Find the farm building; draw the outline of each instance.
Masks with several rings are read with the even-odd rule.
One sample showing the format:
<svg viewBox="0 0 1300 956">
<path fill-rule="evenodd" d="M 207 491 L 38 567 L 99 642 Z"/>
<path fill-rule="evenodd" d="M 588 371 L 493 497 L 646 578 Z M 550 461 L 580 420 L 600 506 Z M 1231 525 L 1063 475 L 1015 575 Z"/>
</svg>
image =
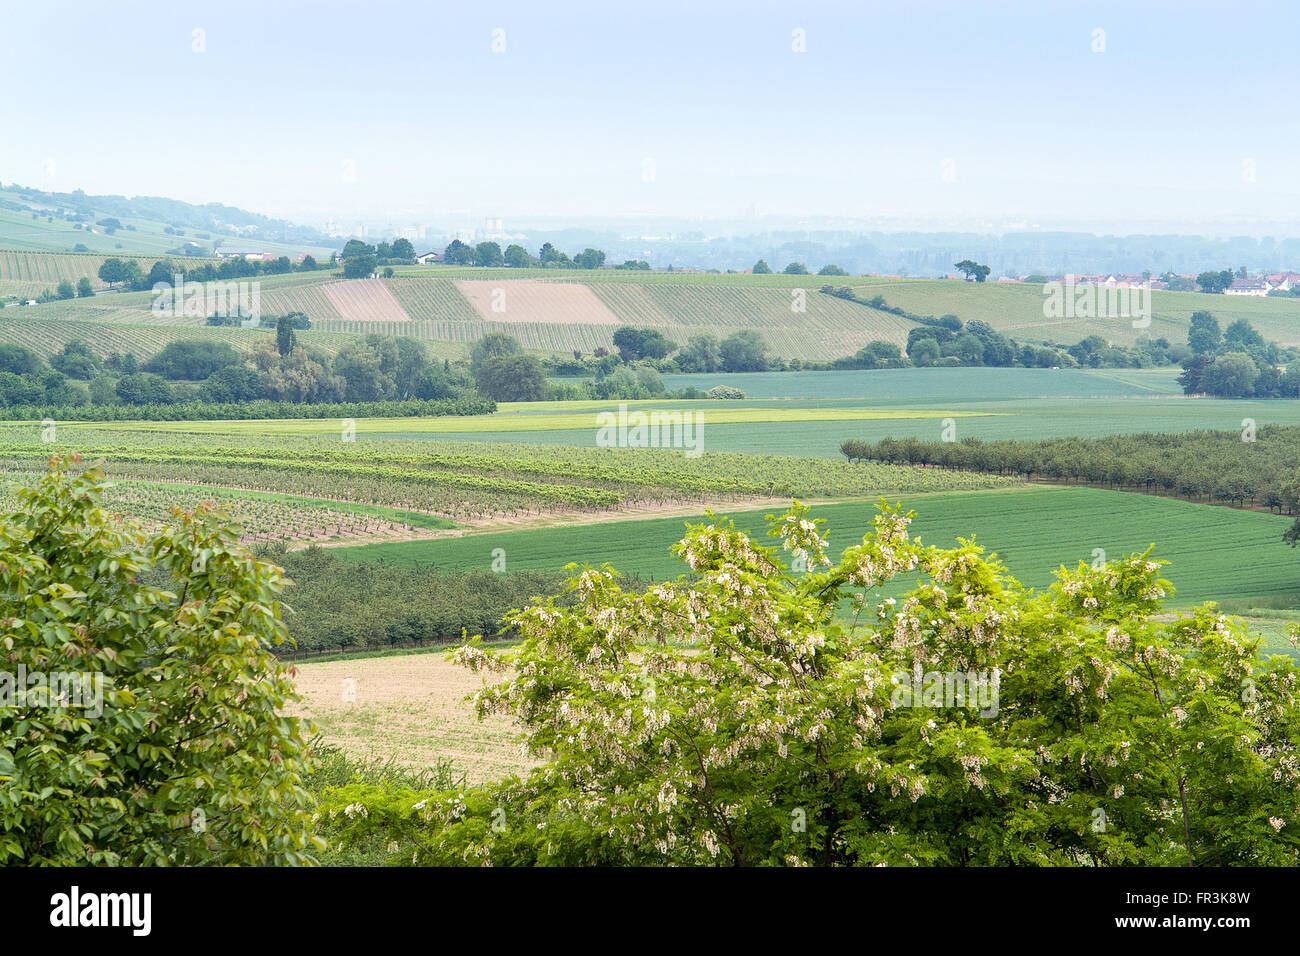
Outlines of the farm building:
<svg viewBox="0 0 1300 956">
<path fill-rule="evenodd" d="M 219 259 L 242 258 L 249 261 L 258 260 L 268 260 L 274 258 L 271 253 L 267 253 L 260 249 L 233 247 L 220 247 L 215 251 Z"/>
<path fill-rule="evenodd" d="M 423 265 L 427 264 L 440 263 L 442 260 L 442 254 L 435 251 L 431 251 L 415 257 L 416 262 Z"/>
<path fill-rule="evenodd" d="M 1267 279 L 1259 278 L 1236 278 L 1230 287 L 1224 290 L 1224 294 L 1229 295 L 1266 296 L 1274 287 Z"/>
</svg>

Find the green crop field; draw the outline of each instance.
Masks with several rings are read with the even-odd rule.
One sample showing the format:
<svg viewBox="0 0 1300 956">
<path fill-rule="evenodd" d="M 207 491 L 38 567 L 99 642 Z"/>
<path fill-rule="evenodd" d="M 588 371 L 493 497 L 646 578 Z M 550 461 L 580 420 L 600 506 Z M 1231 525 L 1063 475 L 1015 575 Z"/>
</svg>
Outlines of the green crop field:
<svg viewBox="0 0 1300 956">
<path fill-rule="evenodd" d="M 701 444 L 704 451 L 840 458 L 840 443 L 850 438 L 875 441 L 887 437 L 939 438 L 951 418 L 954 437 L 1036 439 L 1066 436 L 1093 437 L 1124 433 L 1241 429 L 1246 419 L 1265 424 L 1300 424 L 1300 401 L 1199 399 L 1172 396 L 1174 372 L 1165 369 L 1096 371 L 1025 369 L 954 368 L 837 372 L 766 373 L 667 377 L 670 387 L 734 384 L 755 397 L 737 401 L 643 401 L 626 403 L 630 411 L 688 410 L 702 414 Z M 617 410 L 618 402 L 503 404 L 495 415 L 452 419 L 361 419 L 356 433 L 367 438 L 420 440 L 425 442 L 474 441 L 593 447 L 599 410 Z M 327 435 L 337 433 L 337 422 L 315 420 L 163 423 L 122 424 L 120 428 L 169 432 L 265 435 Z M 329 349 L 339 336 L 313 332 L 299 334 L 308 342 Z M 258 331 L 204 329 L 189 331 L 243 333 L 230 341 L 243 348 Z M 24 341 L 49 351 L 54 342 L 45 331 L 46 342 Z M 17 333 L 0 326 L 0 342 Z M 139 331 L 159 337 L 168 330 L 153 328 Z"/>
<path fill-rule="evenodd" d="M 369 440 L 341 441 L 338 436 L 305 438 L 249 430 L 234 436 L 59 424 L 55 440 L 47 442 L 40 426 L 9 425 L 0 429 L 0 470 L 27 475 L 39 470 L 53 453 L 78 453 L 86 460 L 103 459 L 114 478 L 286 494 L 294 497 L 353 502 L 401 511 L 419 511 L 455 520 L 490 520 L 551 514 L 576 515 L 627 508 L 642 508 L 787 495 L 816 498 L 1013 486 L 1018 480 L 966 472 L 772 456 L 748 456 L 708 453 L 690 459 L 678 451 L 608 448 Z"/>
<path fill-rule="evenodd" d="M 1000 555 L 1013 575 L 1028 587 L 1045 588 L 1058 565 L 1094 561 L 1096 548 L 1112 559 L 1156 545 L 1155 557 L 1170 561 L 1164 573 L 1177 589 L 1172 606 L 1184 606 L 1226 597 L 1300 600 L 1300 557 L 1280 540 L 1291 519 L 1260 513 L 1098 489 L 1022 487 L 997 491 L 903 495 L 901 500 L 918 514 L 912 529 L 928 543 L 950 547 L 957 537 L 975 536 L 977 543 Z M 682 536 L 684 518 L 653 518 L 470 535 L 459 538 L 362 546 L 341 552 L 350 559 L 455 569 L 489 568 L 495 548 L 505 549 L 507 570 L 555 570 L 569 563 L 610 564 L 623 572 L 663 581 L 684 571 L 668 550 Z M 868 527 L 875 507 L 864 501 L 818 505 L 813 516 L 826 519 L 833 551 L 852 545 Z M 763 515 L 784 509 L 783 502 L 762 509 L 730 513 L 738 526 L 756 534 L 764 530 Z"/>
<path fill-rule="evenodd" d="M 1044 313 L 1043 285 L 1020 283 L 970 283 L 959 280 L 928 280 L 914 279 L 876 280 L 864 285 L 858 278 L 836 282 L 852 285 L 861 299 L 881 295 L 889 306 L 902 308 L 913 314 L 938 316 L 952 313 L 965 322 L 980 320 L 1018 341 L 1049 341 L 1072 344 L 1093 333 L 1120 344 L 1132 344 L 1139 336 L 1166 337 L 1172 342 L 1185 342 L 1189 318 L 1195 310 L 1211 311 L 1223 328 L 1240 317 L 1248 320 L 1267 339 L 1286 346 L 1300 343 L 1300 299 L 1215 295 L 1187 292 L 1153 291 L 1150 326 L 1135 329 L 1130 318 L 1048 318 Z"/>
</svg>

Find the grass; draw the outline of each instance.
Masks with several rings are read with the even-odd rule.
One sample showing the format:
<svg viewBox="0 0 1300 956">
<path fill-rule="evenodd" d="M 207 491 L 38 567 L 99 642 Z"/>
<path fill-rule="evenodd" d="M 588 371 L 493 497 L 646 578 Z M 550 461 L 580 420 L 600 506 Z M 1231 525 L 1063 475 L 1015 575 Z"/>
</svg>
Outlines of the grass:
<svg viewBox="0 0 1300 956">
<path fill-rule="evenodd" d="M 618 412 L 619 402 L 596 403 L 590 412 L 551 411 L 546 406 L 552 403 L 534 403 L 537 407 L 527 412 L 501 412 L 486 416 L 454 416 L 389 419 L 358 419 L 355 426 L 358 434 L 385 433 L 397 428 L 408 433 L 436 431 L 445 434 L 551 431 L 588 429 L 590 434 L 585 444 L 592 445 L 597 424 L 595 416 L 598 410 Z M 737 408 L 733 402 L 635 402 L 639 410 L 686 410 L 700 413 L 705 425 L 734 424 L 826 422 L 848 422 L 913 418 L 936 419 L 984 414 L 944 410 L 785 408 Z M 236 434 L 333 435 L 339 432 L 337 420 L 285 420 L 121 423 L 124 430 L 216 434 Z"/>
<path fill-rule="evenodd" d="M 507 717 L 492 717 L 480 721 L 465 698 L 482 685 L 482 677 L 447 661 L 445 650 L 440 653 L 413 653 L 297 663 L 296 687 L 303 700 L 285 713 L 315 720 L 323 746 L 336 746 L 363 762 L 418 771 L 448 763 L 472 785 L 524 770 L 529 764 L 520 756 L 521 733 Z M 345 680 L 355 682 L 355 700 L 344 694 Z"/>
<path fill-rule="evenodd" d="M 1223 329 L 1237 318 L 1247 319 L 1267 339 L 1285 345 L 1300 344 L 1300 299 L 1213 295 L 1191 292 L 1153 291 L 1151 325 L 1135 330 L 1130 318 L 1054 319 L 1045 318 L 1043 285 L 1019 283 L 967 283 L 962 281 L 926 279 L 898 279 L 865 283 L 856 278 L 830 282 L 852 285 L 864 300 L 880 294 L 890 307 L 899 307 L 918 315 L 956 314 L 964 323 L 978 319 L 1021 342 L 1051 341 L 1072 344 L 1093 333 L 1120 344 L 1132 344 L 1139 336 L 1185 342 L 1190 315 L 1199 309 L 1212 312 Z"/>
<path fill-rule="evenodd" d="M 982 546 L 998 552 L 1015 578 L 1037 589 L 1050 584 L 1056 567 L 1094 560 L 1094 549 L 1102 549 L 1111 559 L 1155 545 L 1155 556 L 1171 561 L 1165 572 L 1177 590 L 1170 606 L 1188 606 L 1208 600 L 1258 598 L 1300 602 L 1300 559 L 1280 539 L 1290 520 L 1268 514 L 1095 489 L 1034 486 L 1007 490 L 902 496 L 903 502 L 918 512 L 913 527 L 929 544 L 950 545 L 959 537 L 974 537 Z M 662 581 L 683 572 L 668 549 L 683 536 L 683 518 L 622 521 L 470 535 L 459 538 L 371 545 L 339 550 L 345 558 L 410 566 L 417 562 L 450 570 L 490 567 L 494 548 L 505 549 L 508 570 L 556 570 L 569 563 L 610 564 L 622 572 Z M 868 501 L 818 505 L 814 516 L 828 519 L 832 548 L 837 552 L 855 541 L 867 529 L 875 508 Z M 732 513 L 738 526 L 757 534 L 765 529 L 764 514 L 782 511 L 785 503 L 775 502 L 769 508 Z"/>
</svg>

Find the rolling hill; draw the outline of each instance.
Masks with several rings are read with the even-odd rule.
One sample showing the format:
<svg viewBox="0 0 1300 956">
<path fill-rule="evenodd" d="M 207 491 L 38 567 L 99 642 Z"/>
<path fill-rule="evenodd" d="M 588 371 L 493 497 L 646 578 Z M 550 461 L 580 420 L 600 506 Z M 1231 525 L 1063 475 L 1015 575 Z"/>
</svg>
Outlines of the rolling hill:
<svg viewBox="0 0 1300 956">
<path fill-rule="evenodd" d="M 526 349 L 557 354 L 613 348 L 613 332 L 622 325 L 657 329 L 678 345 L 703 332 L 722 338 L 744 329 L 760 332 L 773 353 L 787 360 L 824 361 L 850 355 L 874 339 L 904 345 L 914 321 L 863 303 L 876 295 L 916 316 L 954 314 L 965 322 L 980 320 L 1020 342 L 1072 344 L 1091 334 L 1128 345 L 1143 335 L 1184 343 L 1189 317 L 1195 310 L 1210 310 L 1224 326 L 1238 317 L 1248 319 L 1266 338 L 1284 345 L 1300 344 L 1300 299 L 1211 296 L 1195 293 L 1155 292 L 1152 322 L 1138 329 L 1129 318 L 1045 318 L 1043 289 L 1038 285 L 913 279 L 838 279 L 814 276 L 489 269 L 399 266 L 390 278 L 346 280 L 330 270 L 259 277 L 262 313 L 276 315 L 298 310 L 310 316 L 317 337 L 374 333 L 411 336 L 435 345 L 438 355 L 458 356 L 486 332 L 503 331 L 517 338 Z M 95 274 L 105 255 L 0 250 L 0 294 L 36 295 L 64 279 L 91 277 L 98 296 L 25 307 L 20 319 L 78 323 L 84 332 L 97 326 L 194 327 L 202 323 L 197 317 L 154 315 L 150 293 L 107 293 Z M 851 283 L 860 302 L 821 293 L 824 285 Z M 136 256 L 145 272 L 158 259 Z M 17 334 L 0 329 L 0 341 Z"/>
</svg>

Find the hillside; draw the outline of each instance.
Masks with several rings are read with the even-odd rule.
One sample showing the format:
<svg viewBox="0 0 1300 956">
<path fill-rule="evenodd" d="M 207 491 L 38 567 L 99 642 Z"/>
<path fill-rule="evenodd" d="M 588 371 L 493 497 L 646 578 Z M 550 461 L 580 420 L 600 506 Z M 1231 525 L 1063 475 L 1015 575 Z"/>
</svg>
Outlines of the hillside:
<svg viewBox="0 0 1300 956">
<path fill-rule="evenodd" d="M 507 332 L 531 350 L 561 354 L 613 348 L 613 332 L 622 325 L 654 328 L 679 345 L 700 332 L 723 338 L 743 329 L 762 333 L 772 353 L 788 360 L 823 361 L 851 355 L 873 339 L 904 345 L 915 322 L 889 312 L 820 292 L 825 284 L 851 284 L 860 301 L 883 295 L 886 304 L 920 316 L 954 314 L 964 322 L 980 320 L 1020 342 L 1072 344 L 1092 334 L 1126 346 L 1142 336 L 1185 342 L 1189 317 L 1195 310 L 1210 310 L 1224 327 L 1236 318 L 1247 318 L 1265 337 L 1284 345 L 1300 344 L 1300 299 L 1253 298 L 1156 291 L 1151 325 L 1137 329 L 1129 318 L 1045 318 L 1043 289 L 1037 285 L 946 280 L 835 278 L 811 276 L 451 268 L 398 266 L 392 278 L 345 280 L 332 270 L 259 277 L 262 313 L 276 315 L 298 310 L 310 316 L 316 335 L 379 333 L 410 336 L 435 345 L 437 354 L 456 356 L 489 331 Z M 196 316 L 162 316 L 151 312 L 152 294 L 109 292 L 95 275 L 105 255 L 0 250 L 0 295 L 33 296 L 65 279 L 91 278 L 97 296 L 25 307 L 13 320 L 80 323 L 82 333 L 99 325 L 153 328 L 155 339 L 178 337 L 158 327 L 196 327 L 203 321 Z M 158 258 L 138 255 L 145 272 Z M 19 332 L 0 332 L 6 341 Z"/>
<path fill-rule="evenodd" d="M 309 253 L 318 257 L 335 252 L 333 243 L 316 231 L 219 204 L 198 205 L 154 197 L 90 196 L 83 193 L 63 193 L 35 190 L 8 184 L 0 190 L 0 249 L 71 253 L 78 245 L 105 255 L 147 255 L 157 258 L 192 241 L 209 251 L 217 244 L 252 245 L 281 256 Z M 122 227 L 111 233 L 97 222 L 108 217 L 117 219 Z"/>
</svg>

